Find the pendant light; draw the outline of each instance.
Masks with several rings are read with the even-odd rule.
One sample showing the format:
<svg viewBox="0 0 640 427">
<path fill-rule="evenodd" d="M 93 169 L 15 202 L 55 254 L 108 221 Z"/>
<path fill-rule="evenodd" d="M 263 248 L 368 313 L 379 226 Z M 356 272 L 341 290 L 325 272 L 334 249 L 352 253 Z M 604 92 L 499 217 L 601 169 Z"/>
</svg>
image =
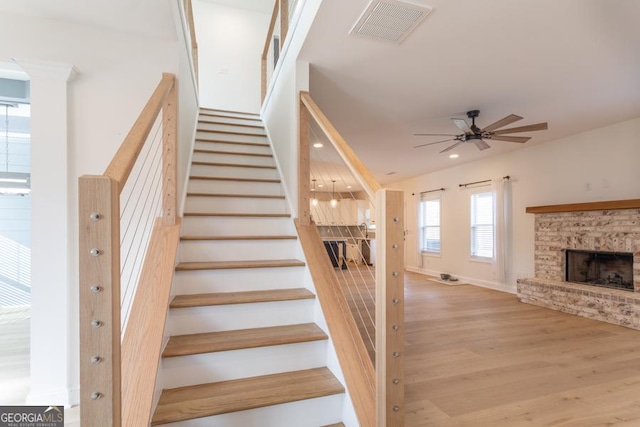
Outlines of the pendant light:
<svg viewBox="0 0 640 427">
<path fill-rule="evenodd" d="M 316 179 L 312 179 L 313 185 L 313 187 L 311 191 L 313 192 L 313 197 L 311 198 L 311 202 L 313 206 L 317 206 L 318 204 L 318 200 L 316 196 Z"/>
<path fill-rule="evenodd" d="M 330 202 L 331 207 L 335 208 L 336 207 L 338 202 L 336 198 L 335 197 L 335 180 L 332 180 L 332 198 Z"/>
</svg>

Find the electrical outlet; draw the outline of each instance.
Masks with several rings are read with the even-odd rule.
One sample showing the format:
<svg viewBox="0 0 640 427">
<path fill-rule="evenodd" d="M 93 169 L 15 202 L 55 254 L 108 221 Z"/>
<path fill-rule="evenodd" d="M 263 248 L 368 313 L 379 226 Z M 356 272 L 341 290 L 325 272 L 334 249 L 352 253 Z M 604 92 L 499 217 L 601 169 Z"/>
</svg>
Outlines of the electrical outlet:
<svg viewBox="0 0 640 427">
<path fill-rule="evenodd" d="M 585 191 L 591 191 L 591 183 L 589 182 L 588 181 L 585 185 Z"/>
</svg>

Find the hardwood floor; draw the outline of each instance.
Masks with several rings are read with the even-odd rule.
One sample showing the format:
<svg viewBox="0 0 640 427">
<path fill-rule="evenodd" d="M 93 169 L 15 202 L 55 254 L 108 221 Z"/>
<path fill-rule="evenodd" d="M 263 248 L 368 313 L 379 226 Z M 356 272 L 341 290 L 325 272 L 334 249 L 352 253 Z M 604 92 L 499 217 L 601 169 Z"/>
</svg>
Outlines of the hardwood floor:
<svg viewBox="0 0 640 427">
<path fill-rule="evenodd" d="M 24 405 L 29 391 L 30 383 L 30 309 L 23 307 L 2 307 L 0 311 L 0 406 L 13 405 Z M 78 406 L 71 408 L 65 408 L 65 427 L 80 427 Z"/>
<path fill-rule="evenodd" d="M 405 426 L 465 426 L 482 427 L 553 426 L 640 426 L 640 400 L 636 399 L 640 380 L 640 335 L 638 331 L 519 303 L 514 295 L 471 286 L 448 286 L 431 281 L 425 276 L 407 272 L 406 279 L 406 379 L 406 407 Z"/>
<path fill-rule="evenodd" d="M 513 295 L 468 285 L 450 286 L 438 283 L 422 275 L 406 272 L 406 331 L 405 382 L 406 404 L 405 427 L 509 427 L 530 426 L 599 427 L 603 426 L 636 427 L 640 425 L 640 401 L 636 398 L 640 385 L 640 332 L 519 303 Z M 8 392 L 0 404 L 23 403 L 28 387 L 28 321 L 21 320 L 0 325 L 2 341 L 0 356 L 0 391 Z M 65 410 L 68 425 L 77 425 L 77 408 Z"/>
</svg>

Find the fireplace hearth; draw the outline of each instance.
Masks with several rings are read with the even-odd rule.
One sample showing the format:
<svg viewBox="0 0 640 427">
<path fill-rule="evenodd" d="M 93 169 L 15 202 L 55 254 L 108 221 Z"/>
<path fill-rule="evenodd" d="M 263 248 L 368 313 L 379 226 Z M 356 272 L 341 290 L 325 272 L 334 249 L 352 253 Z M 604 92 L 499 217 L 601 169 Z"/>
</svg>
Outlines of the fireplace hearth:
<svg viewBox="0 0 640 427">
<path fill-rule="evenodd" d="M 528 207 L 526 212 L 535 214 L 535 277 L 523 278 L 517 280 L 517 293 L 520 301 L 576 315 L 640 330 L 640 199 L 582 203 L 567 205 Z"/>
<path fill-rule="evenodd" d="M 565 278 L 567 282 L 582 283 L 594 286 L 634 291 L 633 274 L 633 253 L 624 253 L 612 252 L 566 249 Z"/>
</svg>

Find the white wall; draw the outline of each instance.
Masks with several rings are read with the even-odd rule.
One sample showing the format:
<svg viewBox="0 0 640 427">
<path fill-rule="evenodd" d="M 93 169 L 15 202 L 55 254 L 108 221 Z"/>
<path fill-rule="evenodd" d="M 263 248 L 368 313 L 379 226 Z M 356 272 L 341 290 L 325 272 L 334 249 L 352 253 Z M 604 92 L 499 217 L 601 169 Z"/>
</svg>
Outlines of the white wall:
<svg viewBox="0 0 640 427">
<path fill-rule="evenodd" d="M 56 253 L 56 263 L 62 263 L 54 272 L 50 271 L 45 260 L 33 258 L 32 295 L 58 295 L 65 300 L 60 304 L 36 303 L 44 299 L 34 298 L 32 310 L 32 386 L 29 402 L 36 404 L 76 404 L 79 383 L 78 360 L 77 203 L 77 178 L 82 174 L 101 174 L 160 79 L 161 72 L 177 72 L 176 41 L 154 39 L 68 23 L 18 16 L 0 15 L 0 61 L 9 61 L 13 58 L 21 58 L 20 62 L 60 63 L 74 65 L 80 74 L 72 81 L 52 91 L 55 98 L 48 97 L 50 87 L 46 82 L 37 89 L 32 87 L 32 108 L 37 109 L 36 100 L 39 96 L 48 110 L 40 110 L 40 118 L 46 117 L 53 111 L 63 109 L 66 122 L 55 126 L 56 155 L 46 158 L 49 140 L 41 133 L 40 140 L 32 139 L 32 156 L 41 160 L 33 164 L 34 191 L 32 197 L 33 204 L 32 239 L 34 245 L 54 249 L 40 252 L 42 257 Z M 52 346 L 46 336 L 55 337 L 57 344 Z M 47 205 L 55 210 L 55 217 L 48 214 Z M 38 126 L 35 111 L 33 119 L 34 130 Z M 48 370 L 56 375 L 39 375 Z M 48 180 L 46 176 L 56 176 L 55 180 Z M 57 232 L 41 232 L 46 229 Z M 57 161 L 61 154 L 63 161 Z"/>
<path fill-rule="evenodd" d="M 299 105 L 298 92 L 309 90 L 309 63 L 297 60 L 300 50 L 320 5 L 321 0 L 306 0 L 290 21 L 289 34 L 281 54 L 279 63 L 274 72 L 262 110 L 262 116 L 274 150 L 275 158 L 280 170 L 285 191 L 292 213 L 297 217 L 298 167 L 298 117 Z"/>
<path fill-rule="evenodd" d="M 195 25 L 198 44 L 200 92 L 200 104 L 204 107 L 256 113 L 260 111 L 261 81 L 261 56 L 266 37 L 271 14 L 198 0 L 193 2 Z"/>
<path fill-rule="evenodd" d="M 515 279 L 534 275 L 534 215 L 525 213 L 525 207 L 543 205 L 640 198 L 640 169 L 637 164 L 640 157 L 640 145 L 637 138 L 640 133 L 640 118 L 534 146 L 482 161 L 461 165 L 389 185 L 389 188 L 404 189 L 407 206 L 407 242 L 406 261 L 408 269 L 435 274 L 442 272 L 450 273 L 472 283 L 511 291 L 515 291 Z M 511 274 L 512 282 L 505 285 L 496 283 L 494 270 L 490 264 L 476 262 L 469 259 L 469 190 L 459 189 L 458 184 L 505 176 L 511 176 L 513 229 Z M 420 268 L 417 238 L 417 205 L 421 192 L 442 187 L 447 189 L 442 194 L 442 222 L 441 227 L 442 257 L 422 256 L 423 266 Z"/>
</svg>

